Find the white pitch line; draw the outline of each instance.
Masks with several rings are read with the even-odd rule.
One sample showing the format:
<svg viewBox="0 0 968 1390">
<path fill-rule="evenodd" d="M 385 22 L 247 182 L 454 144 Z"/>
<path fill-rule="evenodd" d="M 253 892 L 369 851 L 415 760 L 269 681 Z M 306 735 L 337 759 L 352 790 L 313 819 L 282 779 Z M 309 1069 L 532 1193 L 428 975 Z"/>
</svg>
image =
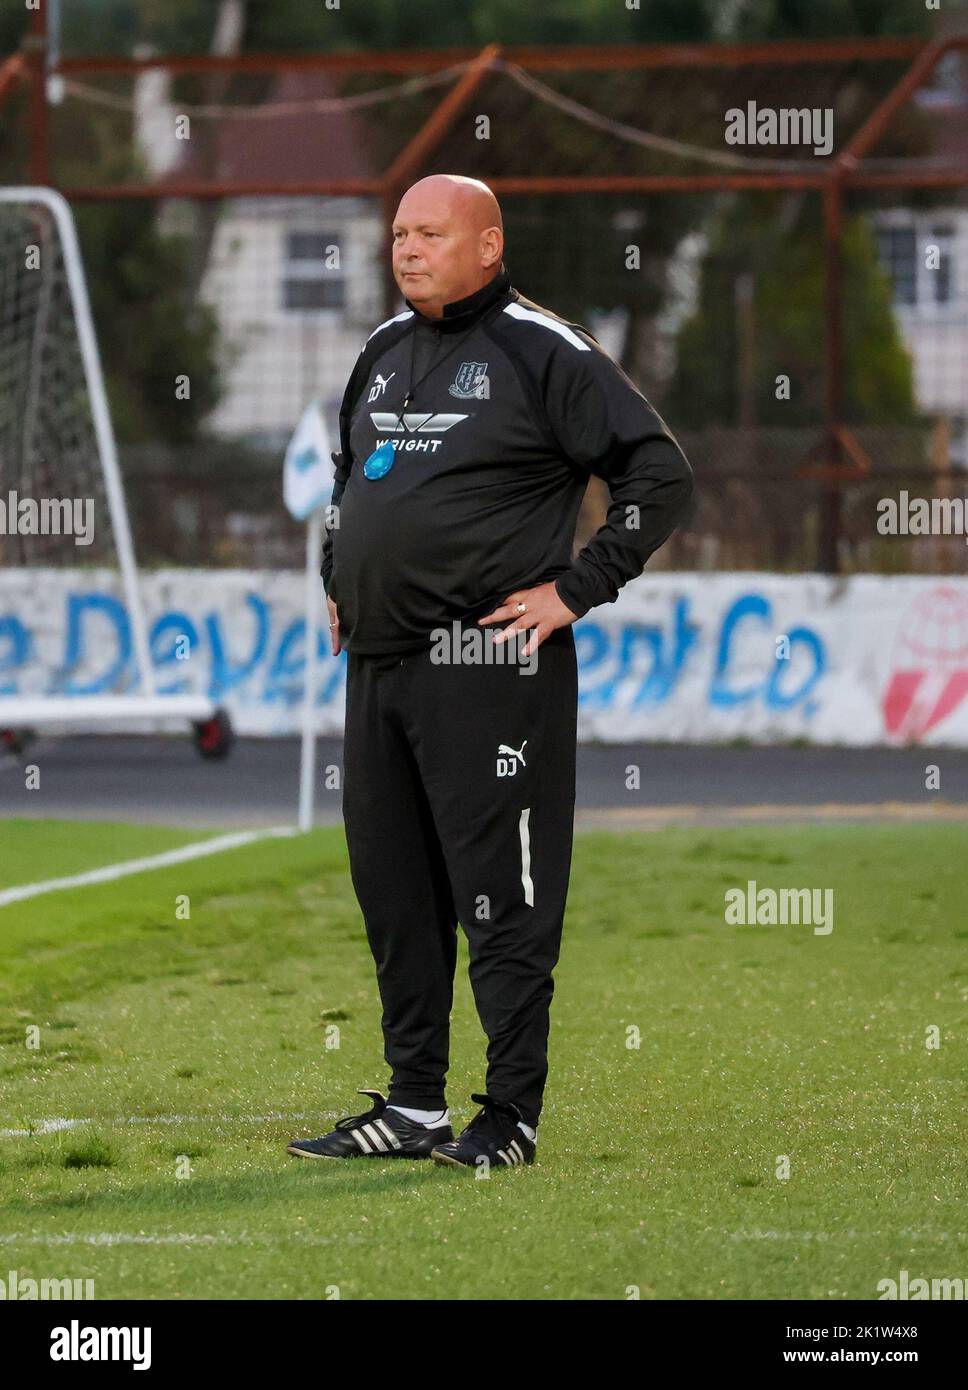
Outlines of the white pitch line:
<svg viewBox="0 0 968 1390">
<path fill-rule="evenodd" d="M 42 1121 L 33 1129 L 0 1129 L 0 1138 L 36 1137 L 52 1133 L 63 1132 L 87 1125 L 115 1127 L 119 1125 L 149 1124 L 161 1124 L 166 1125 L 202 1123 L 206 1124 L 265 1123 L 287 1121 L 328 1119 L 337 1112 L 277 1112 L 267 1115 L 176 1115 L 97 1117 L 77 1118 L 55 1117 Z"/>
<path fill-rule="evenodd" d="M 127 876 L 168 866 L 245 846 L 266 838 L 290 837 L 301 833 L 297 827 L 277 827 L 264 830 L 233 833 L 190 844 L 156 855 L 110 865 L 81 874 L 13 887 L 0 892 L 0 907 L 47 893 L 116 880 Z"/>
<path fill-rule="evenodd" d="M 157 1234 L 117 1232 L 73 1233 L 42 1235 L 23 1233 L 0 1234 L 0 1245 L 26 1245 L 56 1247 L 69 1245 L 120 1246 L 124 1245 L 145 1246 L 163 1245 L 200 1246 L 222 1245 L 275 1246 L 294 1243 L 321 1246 L 337 1244 L 359 1243 L 359 1237 L 349 1233 L 325 1235 L 287 1231 L 284 1236 L 259 1238 L 243 1233 L 163 1233 Z"/>
<path fill-rule="evenodd" d="M 51 1120 L 41 1122 L 33 1131 L 24 1129 L 6 1129 L 0 1130 L 0 1138 L 28 1137 L 69 1130 L 84 1122 L 76 1119 L 56 1118 Z"/>
<path fill-rule="evenodd" d="M 253 1244 L 247 1236 L 234 1236 L 207 1234 L 178 1233 L 155 1235 L 140 1233 L 104 1233 L 91 1234 L 35 1235 L 15 1233 L 0 1235 L 0 1245 L 22 1244 L 27 1245 L 56 1246 L 86 1244 L 101 1246 L 124 1245 Z"/>
<path fill-rule="evenodd" d="M 855 1242 L 871 1231 L 859 1232 L 853 1230 L 833 1232 L 755 1230 L 748 1232 L 724 1232 L 728 1239 L 736 1241 L 743 1240 L 797 1241 L 804 1242 L 815 1241 L 819 1243 L 848 1241 Z M 928 1231 L 912 1230 L 894 1231 L 897 1236 L 927 1243 L 945 1243 L 951 1241 L 964 1241 L 966 1237 L 965 1233 L 949 1232 L 933 1233 Z"/>
</svg>

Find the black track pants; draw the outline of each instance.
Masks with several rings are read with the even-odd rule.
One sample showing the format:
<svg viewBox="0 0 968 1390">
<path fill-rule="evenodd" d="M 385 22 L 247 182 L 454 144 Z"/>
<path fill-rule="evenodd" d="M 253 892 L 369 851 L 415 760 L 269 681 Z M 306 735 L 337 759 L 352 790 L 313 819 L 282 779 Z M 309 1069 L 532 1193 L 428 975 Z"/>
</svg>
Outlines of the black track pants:
<svg viewBox="0 0 968 1390">
<path fill-rule="evenodd" d="M 445 1103 L 458 920 L 468 937 L 471 983 L 480 1020 L 488 1037 L 486 1091 L 518 1105 L 527 1124 L 537 1125 L 547 1073 L 549 1015 L 571 864 L 575 786 L 577 667 L 572 628 L 565 626 L 540 645 L 535 673 L 523 675 L 521 664 L 434 664 L 430 650 L 399 657 L 348 655 L 343 810 L 352 877 L 377 970 L 392 1103 L 439 1110 Z"/>
</svg>

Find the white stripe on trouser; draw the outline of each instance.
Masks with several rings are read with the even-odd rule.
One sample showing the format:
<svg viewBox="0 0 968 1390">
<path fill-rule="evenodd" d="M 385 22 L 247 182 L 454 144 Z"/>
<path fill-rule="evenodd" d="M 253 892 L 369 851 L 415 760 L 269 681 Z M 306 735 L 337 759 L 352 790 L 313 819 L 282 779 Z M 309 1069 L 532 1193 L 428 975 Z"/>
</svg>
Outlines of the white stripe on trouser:
<svg viewBox="0 0 968 1390">
<path fill-rule="evenodd" d="M 519 824 L 519 831 L 521 846 L 521 881 L 523 886 L 526 905 L 534 907 L 534 887 L 530 872 L 531 862 L 529 826 L 530 808 L 524 808 L 521 813 Z"/>
</svg>

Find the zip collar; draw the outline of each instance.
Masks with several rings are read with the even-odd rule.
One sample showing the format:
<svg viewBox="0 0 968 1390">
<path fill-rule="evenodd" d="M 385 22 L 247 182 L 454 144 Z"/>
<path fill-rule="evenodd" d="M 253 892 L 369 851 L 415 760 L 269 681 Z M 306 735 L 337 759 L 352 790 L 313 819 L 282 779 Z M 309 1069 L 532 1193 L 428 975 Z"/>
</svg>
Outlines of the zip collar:
<svg viewBox="0 0 968 1390">
<path fill-rule="evenodd" d="M 444 333 L 466 330 L 479 318 L 502 298 L 513 292 L 508 272 L 502 262 L 500 271 L 491 281 L 474 293 L 462 299 L 445 305 L 442 318 L 434 319 L 422 314 L 418 308 L 407 299 L 406 306 L 414 312 L 417 324 L 435 328 Z"/>
</svg>

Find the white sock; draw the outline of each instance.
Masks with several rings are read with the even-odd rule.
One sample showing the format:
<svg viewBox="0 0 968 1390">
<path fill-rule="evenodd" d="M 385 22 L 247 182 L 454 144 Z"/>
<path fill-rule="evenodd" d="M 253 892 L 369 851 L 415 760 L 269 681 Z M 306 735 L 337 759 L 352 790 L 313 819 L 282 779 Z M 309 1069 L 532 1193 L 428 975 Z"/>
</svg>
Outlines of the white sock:
<svg viewBox="0 0 968 1390">
<path fill-rule="evenodd" d="M 536 1142 L 536 1130 L 522 1121 L 517 1122 L 518 1126 L 532 1142 Z"/>
<path fill-rule="evenodd" d="M 393 1110 L 416 1122 L 423 1124 L 426 1128 L 436 1128 L 441 1127 L 449 1123 L 449 1109 L 438 1111 L 400 1107 L 396 1105 L 388 1105 L 388 1109 Z"/>
</svg>

